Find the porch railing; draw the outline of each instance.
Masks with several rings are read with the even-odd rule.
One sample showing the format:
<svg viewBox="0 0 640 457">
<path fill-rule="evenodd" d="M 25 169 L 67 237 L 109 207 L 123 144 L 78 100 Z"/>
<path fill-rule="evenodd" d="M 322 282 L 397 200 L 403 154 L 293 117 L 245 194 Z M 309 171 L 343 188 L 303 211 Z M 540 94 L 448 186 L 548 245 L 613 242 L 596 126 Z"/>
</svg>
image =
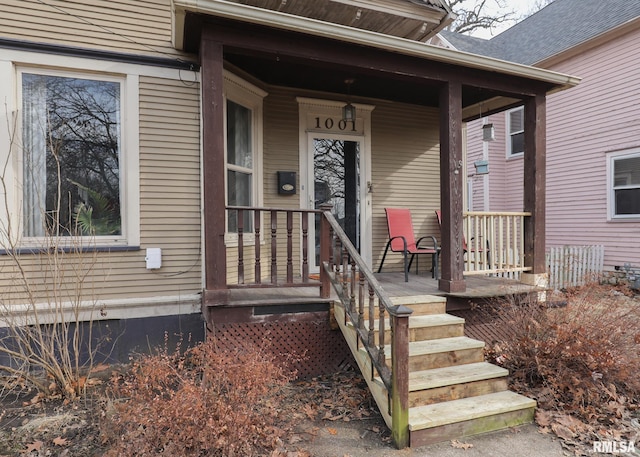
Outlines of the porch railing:
<svg viewBox="0 0 640 457">
<path fill-rule="evenodd" d="M 465 275 L 496 274 L 512 277 L 518 277 L 521 272 L 528 271 L 532 268 L 524 266 L 524 220 L 532 214 L 528 212 L 466 212 L 463 216 L 464 220 L 463 229 L 466 241 L 465 270 Z"/>
<path fill-rule="evenodd" d="M 227 233 L 226 244 L 229 257 L 236 260 L 229 263 L 229 271 L 228 288 L 243 287 L 279 287 L 318 286 L 318 281 L 310 281 L 309 266 L 309 229 L 321 211 L 316 210 L 227 206 L 227 222 L 233 228 Z M 238 280 L 233 280 L 234 275 Z"/>
<path fill-rule="evenodd" d="M 409 437 L 408 422 L 409 380 L 408 376 L 409 326 L 408 321 L 412 310 L 404 306 L 394 306 L 374 276 L 330 211 L 330 207 L 324 207 L 321 222 L 321 295 L 325 298 L 329 298 L 333 287 L 345 312 L 343 326 L 352 324 L 357 336 L 356 344 L 364 348 L 371 362 L 371 381 L 375 379 L 377 373 L 386 388 L 388 396 L 388 412 L 391 417 L 393 442 L 400 448 L 408 447 Z M 388 320 L 390 327 L 390 337 L 385 334 L 385 325 Z M 375 333 L 376 319 L 378 327 L 377 338 Z"/>
</svg>

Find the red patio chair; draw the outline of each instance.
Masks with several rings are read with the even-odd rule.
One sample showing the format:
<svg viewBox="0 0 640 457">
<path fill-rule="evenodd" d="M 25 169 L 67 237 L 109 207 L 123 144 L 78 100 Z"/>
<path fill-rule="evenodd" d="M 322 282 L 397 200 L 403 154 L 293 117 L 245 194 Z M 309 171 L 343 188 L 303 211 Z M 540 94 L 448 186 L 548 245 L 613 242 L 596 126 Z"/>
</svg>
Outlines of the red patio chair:
<svg viewBox="0 0 640 457">
<path fill-rule="evenodd" d="M 416 255 L 424 254 L 428 254 L 432 256 L 432 277 L 438 278 L 438 262 L 439 250 L 436 238 L 430 235 L 419 238 L 416 243 L 413 227 L 411 213 L 409 209 L 385 208 L 389 235 L 389 240 L 386 246 L 378 271 L 380 274 L 389 248 L 394 252 L 402 252 L 404 259 L 404 266 L 405 282 L 408 282 L 408 272 Z M 431 238 L 433 245 L 428 247 L 420 247 L 420 242 L 427 238 Z M 408 254 L 412 254 L 410 260 L 407 264 Z M 418 262 L 416 262 L 416 275 L 418 272 Z"/>
</svg>

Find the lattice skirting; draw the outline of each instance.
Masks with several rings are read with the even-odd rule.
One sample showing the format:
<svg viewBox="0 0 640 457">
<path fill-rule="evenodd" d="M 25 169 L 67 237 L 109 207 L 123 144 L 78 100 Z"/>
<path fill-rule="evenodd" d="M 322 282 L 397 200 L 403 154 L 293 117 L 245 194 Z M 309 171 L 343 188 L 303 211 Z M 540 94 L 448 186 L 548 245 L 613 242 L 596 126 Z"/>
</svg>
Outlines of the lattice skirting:
<svg viewBox="0 0 640 457">
<path fill-rule="evenodd" d="M 257 347 L 269 350 L 281 361 L 291 368 L 295 369 L 299 378 L 305 378 L 354 369 L 357 366 L 340 331 L 331 329 L 328 318 L 321 321 L 287 322 L 246 323 L 216 323 L 211 336 L 216 339 L 218 346 L 223 349 L 234 349 L 238 347 Z"/>
<path fill-rule="evenodd" d="M 489 346 L 499 341 L 508 341 L 514 337 L 513 331 L 507 319 L 499 311 L 487 306 L 487 308 L 463 310 L 447 311 L 451 314 L 465 319 L 465 336 L 485 342 Z"/>
</svg>

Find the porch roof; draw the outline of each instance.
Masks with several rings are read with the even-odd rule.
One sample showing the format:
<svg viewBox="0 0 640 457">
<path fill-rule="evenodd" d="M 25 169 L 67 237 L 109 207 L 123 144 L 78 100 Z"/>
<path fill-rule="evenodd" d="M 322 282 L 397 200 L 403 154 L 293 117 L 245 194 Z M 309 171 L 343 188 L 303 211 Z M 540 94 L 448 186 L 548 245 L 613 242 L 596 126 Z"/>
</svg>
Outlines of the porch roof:
<svg viewBox="0 0 640 457">
<path fill-rule="evenodd" d="M 193 23 L 188 23 L 188 16 L 201 15 L 237 21 L 319 37 L 382 50 L 419 59 L 510 76 L 514 76 L 540 82 L 549 86 L 549 93 L 573 87 L 579 83 L 580 78 L 552 71 L 461 51 L 443 48 L 405 37 L 358 28 L 340 23 L 292 14 L 270 9 L 224 0 L 173 0 L 174 12 L 173 38 L 176 48 L 196 53 L 198 42 L 193 35 Z M 497 102 L 494 94 L 479 102 L 491 99 L 498 109 L 500 105 L 505 106 L 514 101 Z M 439 30 L 448 13 L 443 9 L 440 24 L 432 24 L 432 30 Z M 343 3 L 368 3 L 348 0 L 339 0 Z M 265 4 L 270 2 L 254 2 L 250 3 Z M 276 2 L 285 6 L 287 2 Z"/>
</svg>

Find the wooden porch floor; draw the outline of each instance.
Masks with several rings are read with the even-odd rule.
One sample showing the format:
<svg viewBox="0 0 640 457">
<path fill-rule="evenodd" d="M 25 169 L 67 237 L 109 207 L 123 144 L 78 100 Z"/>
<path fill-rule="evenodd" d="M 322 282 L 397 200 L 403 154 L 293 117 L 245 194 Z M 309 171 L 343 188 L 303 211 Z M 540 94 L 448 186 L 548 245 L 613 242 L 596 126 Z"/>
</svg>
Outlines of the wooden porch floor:
<svg viewBox="0 0 640 457">
<path fill-rule="evenodd" d="M 404 282 L 404 274 L 400 272 L 376 273 L 375 277 L 390 297 L 396 297 L 418 295 L 429 295 L 444 296 L 457 303 L 474 300 L 487 300 L 519 294 L 524 294 L 544 290 L 533 286 L 527 285 L 515 280 L 491 276 L 470 276 L 466 278 L 467 291 L 460 293 L 448 293 L 438 289 L 438 281 L 430 277 L 429 271 L 424 275 L 409 274 L 409 282 Z M 312 280 L 307 287 L 249 288 L 238 288 L 230 290 L 229 305 L 233 306 L 252 305 L 264 305 L 290 303 L 314 303 L 326 302 L 326 300 L 320 299 L 318 290 L 319 282 Z"/>
</svg>

